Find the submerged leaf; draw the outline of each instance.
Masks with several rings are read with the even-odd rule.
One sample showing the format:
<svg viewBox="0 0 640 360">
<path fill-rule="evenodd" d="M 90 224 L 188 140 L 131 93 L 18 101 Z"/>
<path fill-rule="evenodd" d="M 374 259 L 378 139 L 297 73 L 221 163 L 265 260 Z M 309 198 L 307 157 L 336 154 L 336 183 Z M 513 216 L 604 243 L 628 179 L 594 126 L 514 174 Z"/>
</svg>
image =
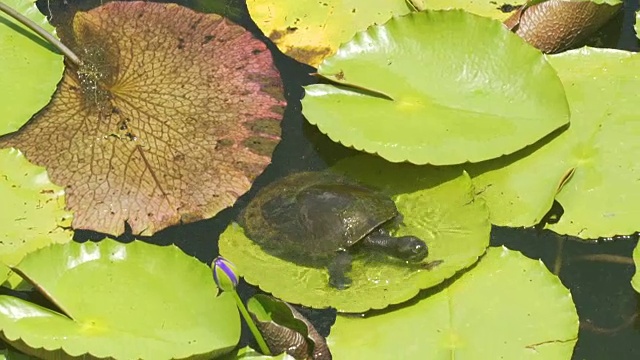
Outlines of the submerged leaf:
<svg viewBox="0 0 640 360">
<path fill-rule="evenodd" d="M 409 14 L 410 8 L 404 0 L 279 0 L 275 2 L 271 0 L 247 0 L 247 6 L 251 17 L 265 34 L 274 42 L 283 53 L 301 62 L 316 67 L 325 58 L 333 54 L 341 44 L 348 41 L 358 31 L 364 30 L 372 24 L 384 23 L 393 15 Z"/>
<path fill-rule="evenodd" d="M 54 183 L 65 186 L 68 206 L 75 212 L 73 226 L 116 235 L 123 233 L 126 220 L 134 234 L 149 235 L 170 225 L 208 218 L 230 205 L 249 188 L 253 180 L 270 161 L 271 154 L 280 137 L 280 123 L 283 107 L 281 81 L 266 46 L 241 27 L 213 14 L 201 14 L 176 5 L 141 2 L 113 2 L 88 12 L 77 14 L 74 20 L 74 39 L 63 39 L 74 46 L 85 63 L 78 71 L 68 68 L 51 104 L 18 132 L 4 139 L 0 145 L 18 147 L 34 163 L 46 166 Z"/>
<path fill-rule="evenodd" d="M 63 73 L 63 56 L 55 52 L 49 44 L 26 27 L 11 17 L 0 11 L 0 115 L 0 135 L 15 131 L 28 120 L 50 100 L 55 88 Z M 44 15 L 40 13 L 33 0 L 1 0 L 7 5 L 35 22 L 46 31 L 53 32 L 53 28 L 48 24 Z"/>
<path fill-rule="evenodd" d="M 366 152 L 375 153 L 392 162 L 408 161 L 413 163 L 442 165 L 482 161 L 514 152 L 531 144 L 568 123 L 569 111 L 562 84 L 541 53 L 510 32 L 499 22 L 460 11 L 427 11 L 394 18 L 385 24 L 371 27 L 342 46 L 336 55 L 328 58 L 319 66 L 318 73 L 342 85 L 316 84 L 306 86 L 302 104 L 305 117 L 333 140 Z"/>
<path fill-rule="evenodd" d="M 416 295 L 419 290 L 437 285 L 460 270 L 473 264 L 488 246 L 490 227 L 487 210 L 483 202 L 474 199 L 474 192 L 469 177 L 458 170 L 406 164 L 391 164 L 375 156 L 361 155 L 338 162 L 332 169 L 375 189 L 379 189 L 393 198 L 403 218 L 402 224 L 394 232 L 396 236 L 413 235 L 425 241 L 429 248 L 428 258 L 417 264 L 407 264 L 399 260 L 389 259 L 374 252 L 357 251 L 349 276 L 354 281 L 348 289 L 338 290 L 328 285 L 328 271 L 324 268 L 300 265 L 271 255 L 245 236 L 242 228 L 236 224 L 230 225 L 220 237 L 219 244 L 220 253 L 234 263 L 245 280 L 285 301 L 317 308 L 333 307 L 342 312 L 361 312 L 371 309 L 378 309 L 407 300 Z M 440 262 L 438 266 L 433 267 L 433 262 Z"/>
<path fill-rule="evenodd" d="M 478 264 L 464 273 L 450 285 L 433 294 L 426 294 L 410 305 L 360 318 L 339 315 L 327 341 L 337 359 L 390 359 L 394 358 L 413 359 L 570 359 L 577 340 L 579 320 L 570 293 L 554 275 L 539 261 L 526 258 L 518 252 L 502 248 L 489 248 Z"/>
<path fill-rule="evenodd" d="M 64 210 L 65 204 L 64 190 L 60 187 L 51 183 L 44 168 L 29 163 L 17 149 L 0 149 L 0 196 L 3 205 L 0 214 L 0 261 L 3 265 L 14 266 L 29 252 L 53 243 L 64 243 L 72 240 L 73 233 L 69 228 L 73 215 L 69 212 Z"/>
<path fill-rule="evenodd" d="M 63 352 L 71 356 L 86 358 L 143 359 L 159 359 L 208 358 L 230 351 L 237 343 L 240 333 L 240 321 L 233 297 L 225 292 L 219 296 L 208 266 L 185 254 L 175 246 L 162 247 L 137 241 L 126 245 L 107 238 L 98 243 L 71 243 L 44 248 L 28 255 L 15 269 L 31 282 L 65 314 L 62 314 L 12 296 L 0 296 L 0 327 L 2 338 L 23 352 L 53 359 Z"/>
</svg>

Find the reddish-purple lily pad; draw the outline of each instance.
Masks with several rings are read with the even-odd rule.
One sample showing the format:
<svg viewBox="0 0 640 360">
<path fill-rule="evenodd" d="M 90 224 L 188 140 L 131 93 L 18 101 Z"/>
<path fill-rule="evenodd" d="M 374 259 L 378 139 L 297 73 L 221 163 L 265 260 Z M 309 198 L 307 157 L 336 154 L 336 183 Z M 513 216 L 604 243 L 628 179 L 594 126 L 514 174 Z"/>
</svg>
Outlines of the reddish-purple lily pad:
<svg viewBox="0 0 640 360">
<path fill-rule="evenodd" d="M 264 170 L 280 137 L 280 124 L 285 103 L 282 92 L 282 83 L 267 47 L 243 28 L 217 15 L 198 13 L 178 5 L 141 2 L 112 2 L 88 12 L 78 13 L 74 18 L 73 31 L 61 32 L 63 42 L 70 45 L 84 62 L 78 69 L 68 68 L 51 102 L 23 128 L 0 141 L 0 147 L 18 147 L 30 161 L 46 167 L 54 183 L 65 186 L 68 208 L 74 211 L 73 227 L 93 230 L 116 235 L 123 233 L 126 221 L 134 234 L 149 235 L 170 225 L 208 218 L 234 203 L 237 198 L 249 189 L 254 178 Z"/>
</svg>

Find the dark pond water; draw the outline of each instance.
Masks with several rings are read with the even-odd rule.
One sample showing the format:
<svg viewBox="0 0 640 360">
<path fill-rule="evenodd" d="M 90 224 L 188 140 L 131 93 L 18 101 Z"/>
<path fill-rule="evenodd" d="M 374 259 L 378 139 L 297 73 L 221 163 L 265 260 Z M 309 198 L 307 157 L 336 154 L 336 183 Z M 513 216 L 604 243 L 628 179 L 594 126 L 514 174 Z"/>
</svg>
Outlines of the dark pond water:
<svg viewBox="0 0 640 360">
<path fill-rule="evenodd" d="M 551 271 L 558 273 L 564 284 L 571 289 L 581 321 L 578 345 L 575 350 L 574 359 L 640 359 L 640 324 L 636 319 L 638 308 L 638 297 L 629 284 L 635 266 L 629 263 L 632 250 L 637 240 L 631 237 L 587 243 L 568 237 L 561 237 L 546 230 L 501 228 L 495 227 L 491 235 L 491 245 L 505 245 L 535 259 L 541 258 Z M 309 74 L 313 69 L 284 56 L 266 39 L 248 17 L 241 1 L 224 0 L 228 10 L 239 8 L 244 11 L 232 13 L 236 20 L 270 45 L 278 68 L 283 77 L 288 105 L 283 122 L 282 141 L 276 149 L 272 163 L 258 179 L 250 192 L 241 198 L 233 208 L 224 211 L 212 219 L 187 225 L 170 228 L 143 240 L 158 244 L 176 244 L 186 252 L 208 263 L 217 255 L 217 238 L 227 225 L 260 187 L 286 174 L 302 170 L 323 169 L 337 159 L 350 155 L 355 152 L 332 142 L 304 120 L 301 114 L 300 100 L 303 95 L 302 86 L 315 81 Z M 636 1 L 625 1 L 625 13 L 607 27 L 603 38 L 607 46 L 636 51 L 638 45 L 633 32 L 634 10 L 639 6 Z M 100 5 L 99 1 L 82 1 L 66 0 L 48 4 L 41 0 L 39 7 L 54 14 L 54 22 L 64 22 L 75 9 L 85 10 Z M 301 309 L 316 325 L 322 334 L 327 335 L 335 319 L 335 311 Z M 104 235 L 78 230 L 75 239 L 81 241 L 102 239 Z M 246 299 L 256 292 L 255 288 L 243 283 L 240 287 L 241 296 Z M 242 341 L 245 345 L 252 340 L 244 330 Z M 121 241 L 130 241 L 134 238 L 130 234 L 120 237 Z M 188 6 L 191 0 L 181 2 Z"/>
</svg>

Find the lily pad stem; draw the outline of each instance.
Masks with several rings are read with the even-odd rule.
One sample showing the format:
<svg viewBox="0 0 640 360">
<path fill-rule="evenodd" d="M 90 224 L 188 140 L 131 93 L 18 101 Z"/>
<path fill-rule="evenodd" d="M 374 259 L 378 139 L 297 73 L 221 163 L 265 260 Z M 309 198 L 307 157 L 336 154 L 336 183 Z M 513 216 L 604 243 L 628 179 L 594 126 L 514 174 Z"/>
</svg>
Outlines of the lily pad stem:
<svg viewBox="0 0 640 360">
<path fill-rule="evenodd" d="M 40 26 L 28 18 L 18 12 L 1 1 L 0 2 L 0 10 L 27 27 L 39 35 L 60 51 L 67 59 L 77 66 L 81 66 L 81 61 L 76 54 L 71 51 L 68 47 L 61 42 L 50 33 L 45 30 Z"/>
<path fill-rule="evenodd" d="M 240 312 L 257 342 L 261 352 L 265 355 L 271 355 L 269 348 L 266 343 L 260 332 L 257 328 L 253 320 L 250 316 L 243 303 L 241 299 L 235 290 L 232 290 L 233 295 L 237 304 L 237 306 Z"/>
</svg>

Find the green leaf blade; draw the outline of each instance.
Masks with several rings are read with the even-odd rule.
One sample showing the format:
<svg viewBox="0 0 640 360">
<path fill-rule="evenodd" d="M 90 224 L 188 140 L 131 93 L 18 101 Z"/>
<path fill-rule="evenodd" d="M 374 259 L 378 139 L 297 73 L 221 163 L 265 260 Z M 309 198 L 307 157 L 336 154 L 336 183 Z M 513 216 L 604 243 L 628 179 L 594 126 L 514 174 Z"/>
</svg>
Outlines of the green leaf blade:
<svg viewBox="0 0 640 360">
<path fill-rule="evenodd" d="M 107 239 L 98 243 L 73 243 L 48 247 L 27 256 L 16 268 L 30 280 L 71 318 L 12 297 L 0 297 L 0 325 L 5 339 L 11 343 L 24 342 L 28 348 L 21 350 L 33 353 L 42 348 L 48 352 L 62 351 L 73 356 L 88 354 L 101 358 L 108 357 L 127 359 L 149 358 L 160 359 L 198 357 L 207 357 L 228 352 L 235 346 L 239 338 L 239 317 L 232 295 L 224 293 L 218 297 L 209 267 L 187 256 L 174 246 L 161 247 L 139 242 L 123 244 Z"/>
<path fill-rule="evenodd" d="M 640 149 L 637 139 L 640 135 L 637 119 L 640 115 L 637 106 L 640 96 L 637 91 L 640 81 L 634 74 L 640 67 L 640 57 L 632 53 L 618 50 L 584 48 L 548 57 L 550 62 L 556 69 L 566 88 L 572 114 L 572 124 L 567 130 L 545 143 L 501 159 L 465 166 L 474 179 L 474 184 L 491 209 L 492 224 L 513 226 L 531 226 L 537 224 L 549 210 L 554 199 L 562 205 L 564 212 L 558 223 L 546 225 L 553 231 L 586 239 L 631 234 L 638 231 L 637 210 L 640 199 L 640 166 L 636 159 Z"/>
<path fill-rule="evenodd" d="M 570 359 L 577 339 L 579 321 L 570 293 L 555 276 L 550 273 L 541 262 L 526 258 L 520 253 L 503 248 L 490 248 L 477 265 L 464 273 L 451 284 L 437 293 L 425 294 L 409 305 L 362 318 L 339 316 L 327 340 L 336 358 L 394 358 L 401 354 L 403 358 L 424 358 L 424 354 L 429 354 L 429 359 Z M 366 336 L 353 336 L 353 334 L 366 334 Z"/>
<path fill-rule="evenodd" d="M 16 131 L 38 111 L 48 103 L 64 70 L 63 56 L 55 52 L 51 46 L 26 27 L 4 13 L 0 12 L 0 75 L 0 114 L 4 114 L 0 123 L 0 135 Z M 35 22 L 49 32 L 54 32 L 53 27 L 49 25 L 44 15 L 39 12 L 34 1 L 24 0 L 9 0 L 3 2 Z"/>
<path fill-rule="evenodd" d="M 569 112 L 562 85 L 554 71 L 541 54 L 508 31 L 498 22 L 460 11 L 427 11 L 394 18 L 383 25 L 376 25 L 358 34 L 319 66 L 318 73 L 338 82 L 344 86 L 309 85 L 303 102 L 303 115 L 335 141 L 381 156 L 393 162 L 408 161 L 413 163 L 442 165 L 482 161 L 514 152 L 537 141 L 568 122 Z"/>
</svg>

